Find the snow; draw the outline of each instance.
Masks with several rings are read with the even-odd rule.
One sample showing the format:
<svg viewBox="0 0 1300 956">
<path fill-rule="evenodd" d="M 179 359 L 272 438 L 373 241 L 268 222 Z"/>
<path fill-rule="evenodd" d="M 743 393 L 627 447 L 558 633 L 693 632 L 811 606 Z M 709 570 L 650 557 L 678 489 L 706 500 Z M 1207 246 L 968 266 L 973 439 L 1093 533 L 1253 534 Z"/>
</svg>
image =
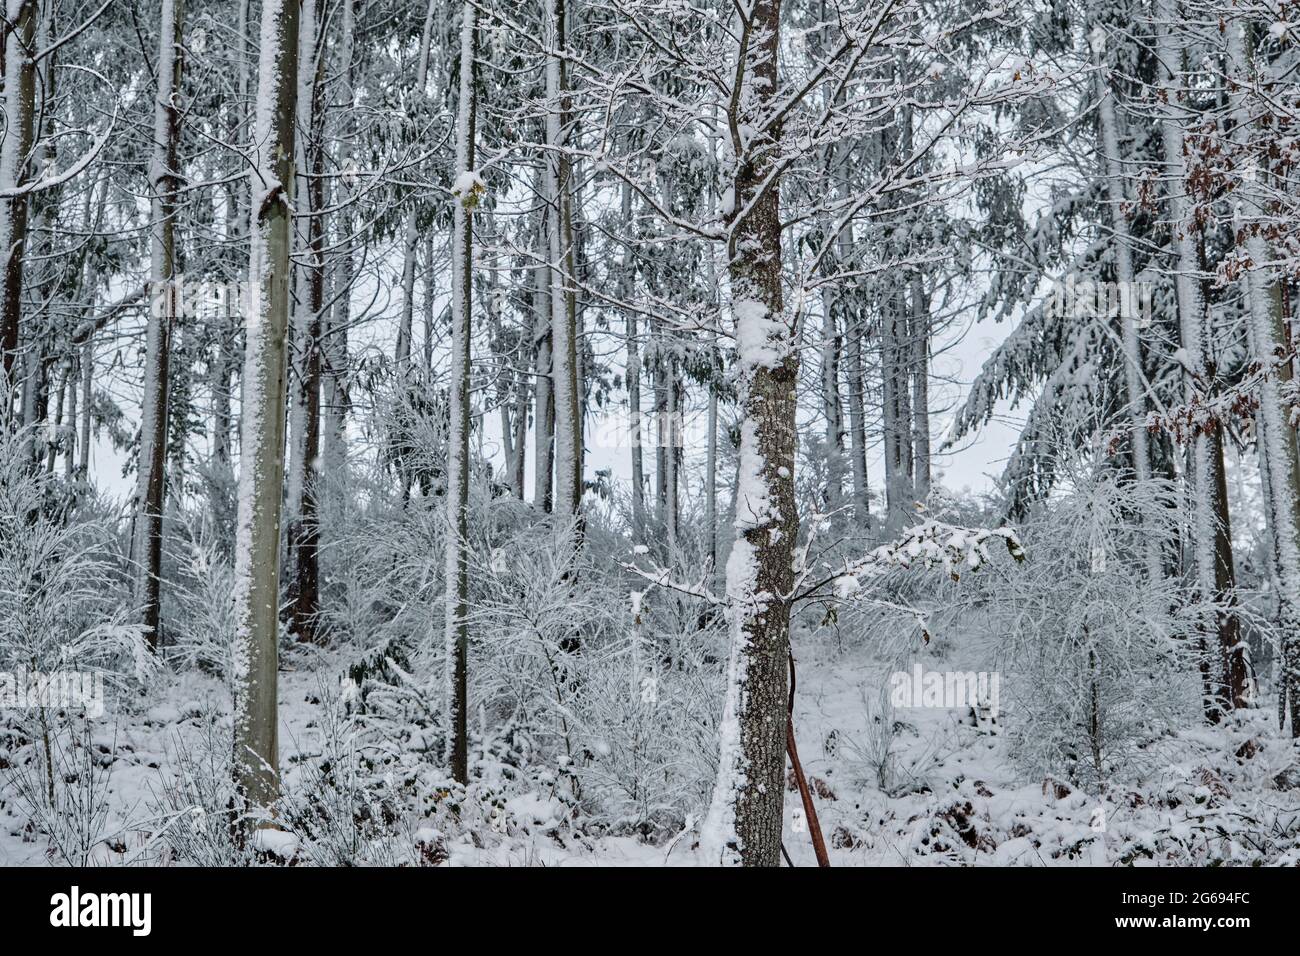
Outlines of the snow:
<svg viewBox="0 0 1300 956">
<path fill-rule="evenodd" d="M 470 170 L 459 173 L 455 179 L 452 188 L 452 195 L 462 200 L 468 197 L 475 196 L 487 192 L 487 187 L 479 172 Z"/>
<path fill-rule="evenodd" d="M 782 322 L 772 317 L 766 305 L 756 300 L 743 298 L 733 301 L 736 343 L 742 372 L 761 367 L 774 367 L 782 361 L 789 351 L 789 330 Z"/>
<path fill-rule="evenodd" d="M 1299 863 L 1300 788 L 1287 787 L 1285 773 L 1296 764 L 1290 741 L 1277 732 L 1267 707 L 1220 726 L 1191 728 L 1162 744 L 1161 761 L 1148 773 L 1118 784 L 1102 797 L 1050 779 L 1026 779 L 1011 763 L 1006 735 L 970 724 L 962 709 L 935 707 L 896 709 L 897 728 L 887 746 L 892 778 L 881 788 L 871 756 L 880 711 L 869 703 L 897 665 L 894 659 L 862 646 L 837 650 L 821 638 L 796 634 L 801 687 L 818 689 L 796 697 L 795 726 L 833 866 L 939 866 L 962 865 L 1072 866 L 1248 864 L 1260 856 L 1255 844 L 1274 826 L 1293 837 L 1262 841 L 1270 863 Z M 630 836 L 581 833 L 555 786 L 522 785 L 474 834 L 438 819 L 412 825 L 403 845 L 412 858 L 440 859 L 448 866 L 705 866 L 724 858 L 723 842 L 734 823 L 717 804 L 699 827 L 691 820 L 661 845 Z M 107 717 L 118 728 L 95 739 L 111 755 L 111 825 L 150 826 L 147 804 L 174 774 L 177 740 L 196 746 L 205 733 L 198 721 L 154 725 L 168 698 L 200 701 L 228 727 L 230 718 L 219 683 L 193 677 L 161 680 L 144 711 L 116 710 Z M 319 754 L 319 707 L 309 702 L 319 690 L 319 675 L 306 668 L 283 675 L 281 734 L 290 781 Z M 26 835 L 18 808 L 11 802 L 0 810 L 0 866 L 44 864 L 46 846 Z M 989 646 L 973 634 L 955 635 L 943 652 L 916 650 L 928 670 L 985 670 Z M 302 834 L 268 827 L 255 832 L 255 847 L 281 862 L 310 862 L 310 848 Z M 814 865 L 810 843 L 792 827 L 799 801 L 792 792 L 786 801 L 785 846 L 797 867 Z M 119 865 L 134 858 L 145 841 L 129 838 L 122 852 L 100 845 L 94 858 L 99 865 Z M 338 665 L 322 659 L 318 665 L 330 673 Z"/>
</svg>

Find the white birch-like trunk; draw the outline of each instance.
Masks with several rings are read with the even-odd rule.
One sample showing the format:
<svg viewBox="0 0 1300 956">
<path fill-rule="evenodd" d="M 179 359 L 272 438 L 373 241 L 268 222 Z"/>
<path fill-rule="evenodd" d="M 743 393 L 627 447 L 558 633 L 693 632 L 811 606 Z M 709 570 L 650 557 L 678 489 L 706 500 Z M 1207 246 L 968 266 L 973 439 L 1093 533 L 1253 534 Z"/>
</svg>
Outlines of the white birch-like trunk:
<svg viewBox="0 0 1300 956">
<path fill-rule="evenodd" d="M 1156 0 L 1157 55 L 1163 104 L 1161 123 L 1163 155 L 1167 180 L 1166 204 L 1175 256 L 1175 281 L 1186 398 L 1189 402 L 1210 388 L 1206 310 L 1200 287 L 1200 263 L 1190 224 L 1186 219 L 1186 172 L 1180 111 L 1184 107 L 1180 77 L 1183 52 L 1172 33 L 1179 16 L 1177 0 Z M 1210 609 L 1210 604 L 1231 601 L 1233 572 L 1225 496 L 1220 432 L 1216 426 L 1210 435 L 1199 429 L 1192 439 L 1189 491 L 1192 503 L 1192 548 L 1197 594 L 1204 607 L 1202 632 L 1215 649 L 1206 648 L 1206 716 L 1213 722 L 1220 719 L 1222 706 L 1232 706 L 1225 689 L 1230 682 L 1229 671 L 1240 657 L 1235 616 Z"/>
<path fill-rule="evenodd" d="M 34 61 L 38 6 L 37 0 L 6 0 L 6 15 L 9 25 L 4 32 L 5 51 L 4 104 L 6 131 L 0 143 L 0 191 L 14 191 L 30 177 L 30 154 L 33 143 L 36 65 Z M 23 194 L 0 199 L 0 416 L 11 429 L 16 423 L 21 410 L 16 407 L 22 365 L 20 319 L 25 246 L 27 238 L 28 196 Z"/>
<path fill-rule="evenodd" d="M 1266 370 L 1260 389 L 1257 436 L 1263 495 L 1279 601 L 1280 661 L 1277 676 L 1280 710 L 1290 716 L 1292 737 L 1300 737 L 1300 457 L 1297 452 L 1297 438 L 1280 386 L 1293 378 L 1282 311 L 1282 290 L 1271 248 L 1261 230 L 1265 208 L 1261 188 L 1266 172 L 1256 155 L 1250 154 L 1242 184 L 1233 192 L 1238 199 L 1236 232 L 1244 232 L 1250 265 L 1246 286 L 1250 345 L 1254 361 Z M 1239 149 L 1248 150 L 1250 109 L 1247 97 L 1252 81 L 1249 23 L 1243 20 L 1227 24 L 1228 68 L 1235 85 L 1231 100 L 1234 129 L 1233 138 Z"/>
<path fill-rule="evenodd" d="M 252 200 L 249 277 L 241 418 L 241 463 L 238 496 L 234 591 L 236 628 L 232 658 L 232 685 L 234 697 L 234 783 L 246 808 L 268 810 L 279 793 L 277 699 L 280 522 L 284 471 L 287 336 L 290 311 L 290 250 L 292 235 L 299 10 L 298 0 L 264 0 L 261 19 L 258 88 L 251 152 L 254 166 L 249 180 Z"/>
<path fill-rule="evenodd" d="M 1102 159 L 1114 243 L 1116 279 L 1119 285 L 1121 340 L 1124 357 L 1124 378 L 1127 396 L 1130 438 L 1135 478 L 1143 484 L 1151 479 L 1151 459 L 1146 422 L 1146 405 L 1141 343 L 1138 322 L 1138 306 L 1127 209 L 1126 180 L 1115 105 L 1116 95 L 1105 58 L 1105 33 L 1096 26 L 1090 39 L 1097 72 L 1098 116 L 1101 138 Z M 1164 574 L 1158 545 L 1148 540 L 1144 549 L 1148 580 L 1160 580 Z"/>
</svg>

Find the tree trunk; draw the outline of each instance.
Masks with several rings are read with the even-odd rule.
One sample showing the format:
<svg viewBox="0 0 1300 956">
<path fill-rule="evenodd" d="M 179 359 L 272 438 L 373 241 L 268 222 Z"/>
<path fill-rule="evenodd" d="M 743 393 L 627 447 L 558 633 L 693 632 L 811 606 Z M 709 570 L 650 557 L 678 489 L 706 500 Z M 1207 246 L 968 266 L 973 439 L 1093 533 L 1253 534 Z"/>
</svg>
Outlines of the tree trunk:
<svg viewBox="0 0 1300 956">
<path fill-rule="evenodd" d="M 549 263 L 549 211 L 544 210 L 539 218 L 538 237 L 538 255 L 542 263 L 534 271 L 535 286 L 533 295 L 535 374 L 535 505 L 545 513 L 553 509 L 553 483 L 555 420 L 554 382 L 551 305 L 552 287 Z"/>
<path fill-rule="evenodd" d="M 160 638 L 160 582 L 168 415 L 170 340 L 177 317 L 180 290 L 176 286 L 175 211 L 179 177 L 177 150 L 180 116 L 177 106 L 182 73 L 182 0 L 162 0 L 153 150 L 150 172 L 152 232 L 151 300 L 145 342 L 145 369 L 139 457 L 135 557 L 138 569 L 137 597 L 150 646 L 156 649 Z"/>
<path fill-rule="evenodd" d="M 355 135 L 354 102 L 356 94 L 355 15 L 355 0 L 344 0 L 342 7 L 342 39 L 339 57 L 342 68 L 342 87 L 337 98 L 343 104 L 344 114 L 338 163 L 344 174 L 339 181 L 336 205 L 338 209 L 336 233 L 345 243 L 331 277 L 333 303 L 321 340 L 322 390 L 321 462 L 323 474 L 338 476 L 345 466 L 347 457 L 346 432 L 346 372 L 348 360 L 348 326 L 351 320 L 351 292 L 354 279 L 353 224 L 351 205 L 355 180 L 355 162 L 352 155 L 352 146 Z"/>
<path fill-rule="evenodd" d="M 406 213 L 404 228 L 404 246 L 402 280 L 402 310 L 400 314 L 396 350 L 396 363 L 398 371 L 403 377 L 409 368 L 413 323 L 415 273 L 419 240 L 416 205 L 413 200 Z M 435 0 L 428 0 L 415 79 L 417 95 L 423 97 L 427 83 L 431 41 L 435 18 Z"/>
<path fill-rule="evenodd" d="M 30 154 L 33 142 L 36 65 L 34 60 L 38 5 L 37 0 L 17 0 L 9 4 L 10 21 L 4 33 L 4 109 L 7 131 L 0 143 L 0 190 L 12 190 L 21 186 L 30 176 Z M 28 196 L 20 195 L 0 199 L 0 366 L 0 415 L 10 427 L 15 424 L 21 338 L 20 333 L 24 257 L 27 234 Z"/>
<path fill-rule="evenodd" d="M 851 320 L 846 316 L 845 330 L 847 361 L 847 403 L 849 411 L 849 445 L 853 492 L 854 518 L 859 527 L 866 528 L 870 520 L 870 511 L 866 454 L 865 411 L 865 372 L 863 362 L 863 321 L 857 316 Z"/>
<path fill-rule="evenodd" d="M 779 177 L 773 176 L 783 137 L 778 122 L 768 126 L 765 135 L 749 137 L 737 154 L 734 182 L 735 207 L 745 214 L 730 224 L 728 254 L 738 345 L 741 429 L 737 483 L 736 539 L 727 564 L 727 590 L 731 614 L 731 650 L 720 744 L 718 776 L 704 830 L 703 848 L 710 859 L 753 866 L 780 865 L 787 712 L 789 606 L 780 596 L 790 594 L 793 584 L 793 552 L 799 529 L 794 489 L 797 360 L 793 322 L 783 308 Z M 777 0 L 756 0 L 745 28 L 749 43 L 740 47 L 747 95 L 735 97 L 728 119 L 733 130 L 746 125 L 759 126 L 777 95 L 781 3 Z"/>
<path fill-rule="evenodd" d="M 1257 439 L 1266 522 L 1269 533 L 1273 571 L 1279 602 L 1277 623 L 1281 637 L 1280 667 L 1276 669 L 1280 713 L 1289 713 L 1292 737 L 1300 737 L 1300 456 L 1288 406 L 1282 397 L 1284 387 L 1293 380 L 1292 362 L 1285 360 L 1290 350 L 1283 312 L 1283 287 L 1269 242 L 1259 227 L 1266 206 L 1261 187 L 1267 172 L 1257 157 L 1245 157 L 1248 173 L 1234 193 L 1240 200 L 1233 232 L 1246 235 L 1246 248 L 1251 267 L 1246 284 L 1249 336 L 1252 358 L 1265 372 L 1259 396 Z M 1228 62 L 1235 85 L 1232 105 L 1234 142 L 1241 150 L 1249 150 L 1250 113 L 1246 96 L 1252 69 L 1249 23 L 1244 20 L 1227 24 Z"/>
<path fill-rule="evenodd" d="M 931 459 L 929 393 L 929 368 L 931 332 L 930 297 L 925 287 L 925 277 L 918 271 L 911 276 L 911 327 L 910 331 L 912 390 L 911 413 L 911 438 L 914 458 L 913 477 L 915 501 L 924 504 L 928 498 L 931 485 Z"/>
<path fill-rule="evenodd" d="M 299 204 L 306 217 L 301 259 L 297 269 L 299 295 L 295 315 L 297 358 L 293 379 L 296 390 L 292 420 L 294 434 L 287 508 L 290 518 L 287 535 L 288 561 L 292 577 L 289 588 L 291 630 L 299 642 L 318 643 L 317 619 L 319 614 L 319 558 L 318 492 L 320 469 L 321 322 L 324 305 L 325 186 L 321 97 L 324 82 L 325 48 L 323 31 L 318 35 L 317 0 L 302 0 L 300 84 L 298 98 L 299 128 L 307 138 L 297 146 L 302 170 L 299 186 L 304 201 Z"/>
<path fill-rule="evenodd" d="M 910 518 L 913 493 L 911 427 L 908 363 L 911 351 L 908 336 L 907 304 L 901 290 L 886 276 L 887 289 L 883 297 L 881 312 L 881 337 L 882 415 L 885 444 L 886 522 L 888 529 L 896 531 L 902 528 Z"/>
<path fill-rule="evenodd" d="M 1175 279 L 1186 394 L 1189 401 L 1211 391 L 1214 374 L 1206 326 L 1208 317 L 1199 283 L 1200 261 L 1191 233 L 1192 224 L 1186 221 L 1184 199 L 1186 172 L 1183 150 L 1183 133 L 1176 115 L 1182 97 L 1179 77 L 1184 52 L 1174 40 L 1173 25 L 1179 21 L 1176 0 L 1158 0 L 1156 10 L 1157 47 L 1164 112 L 1161 118 L 1164 160 L 1169 178 L 1166 200 L 1176 264 Z M 1190 473 L 1194 518 L 1191 532 L 1198 599 L 1204 606 L 1229 604 L 1233 601 L 1234 579 L 1228 508 L 1224 487 L 1221 434 L 1216 426 L 1208 433 L 1199 430 L 1192 440 Z M 1228 673 L 1217 663 L 1229 660 L 1235 670 L 1242 655 L 1237 617 L 1230 611 L 1204 612 L 1202 630 L 1217 649 L 1212 658 L 1205 705 L 1207 720 L 1217 723 L 1225 707 L 1232 707 Z"/>
<path fill-rule="evenodd" d="M 468 597 L 468 531 L 471 329 L 472 308 L 473 230 L 472 212 L 479 196 L 467 183 L 474 173 L 476 112 L 474 87 L 477 7 L 469 0 L 463 4 L 460 55 L 459 107 L 456 170 L 463 189 L 456 198 L 454 234 L 451 368 L 449 382 L 450 416 L 447 489 L 448 526 L 446 579 L 448 591 L 446 629 L 447 675 L 451 743 L 450 764 L 454 780 L 468 784 L 467 701 Z"/>
<path fill-rule="evenodd" d="M 290 246 L 292 237 L 299 10 L 298 0 L 263 0 L 260 39 L 260 83 L 256 104 L 250 184 L 253 203 L 249 275 L 252 300 L 246 320 L 246 346 L 243 379 L 241 462 L 238 504 L 235 588 L 236 631 L 232 680 L 234 695 L 234 783 L 242 801 L 249 807 L 269 809 L 278 796 L 277 671 L 278 657 L 279 551 L 284 462 L 286 346 L 290 308 Z"/>
<path fill-rule="evenodd" d="M 624 251 L 620 275 L 620 295 L 628 307 L 625 314 L 626 332 L 626 382 L 628 395 L 630 435 L 631 493 L 633 521 L 632 533 L 634 544 L 643 544 L 645 536 L 644 470 L 641 383 L 641 366 L 638 317 L 631 303 L 635 285 L 635 268 L 630 242 Z M 623 222 L 630 225 L 632 213 L 632 189 L 626 182 L 622 187 L 621 206 Z"/>
<path fill-rule="evenodd" d="M 547 178 L 551 292 L 553 387 L 555 410 L 555 484 L 554 507 L 559 514 L 577 514 L 582 500 L 581 428 L 577 346 L 575 267 L 573 243 L 571 162 L 567 154 L 570 110 L 566 63 L 559 55 L 549 55 L 545 72 L 548 109 L 546 120 Z M 566 21 L 565 0 L 549 0 L 548 36 L 556 51 L 564 51 L 566 42 Z"/>
</svg>

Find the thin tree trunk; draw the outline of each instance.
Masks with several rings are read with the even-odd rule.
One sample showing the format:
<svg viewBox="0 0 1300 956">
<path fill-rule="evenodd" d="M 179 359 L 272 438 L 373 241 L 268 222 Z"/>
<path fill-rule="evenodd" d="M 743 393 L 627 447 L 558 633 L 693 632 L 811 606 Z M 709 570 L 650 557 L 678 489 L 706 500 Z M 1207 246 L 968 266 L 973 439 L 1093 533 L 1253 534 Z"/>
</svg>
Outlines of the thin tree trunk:
<svg viewBox="0 0 1300 956">
<path fill-rule="evenodd" d="M 319 560 L 318 492 L 320 469 L 321 318 L 324 307 L 325 184 L 321 102 L 325 64 L 324 32 L 319 30 L 316 0 L 302 0 L 300 87 L 298 96 L 299 128 L 307 138 L 297 146 L 303 174 L 300 178 L 301 209 L 306 215 L 302 259 L 297 269 L 298 299 L 295 319 L 298 360 L 292 382 L 296 386 L 293 417 L 293 450 L 287 507 L 290 520 L 287 535 L 288 560 L 292 576 L 289 589 L 291 630 L 300 642 L 318 643 L 317 619 L 319 614 Z"/>
<path fill-rule="evenodd" d="M 1127 212 L 1126 178 L 1120 144 L 1119 125 L 1115 107 L 1116 93 L 1105 61 L 1104 32 L 1097 26 L 1091 39 L 1097 72 L 1098 112 L 1103 165 L 1115 255 L 1115 271 L 1119 289 L 1121 336 L 1124 358 L 1124 376 L 1130 424 L 1130 439 L 1135 478 L 1142 484 L 1152 478 L 1151 459 L 1146 422 L 1146 407 L 1141 344 L 1138 324 L 1137 295 Z M 1163 560 L 1157 543 L 1146 541 L 1144 549 L 1148 580 L 1164 578 Z"/>
<path fill-rule="evenodd" d="M 553 384 L 555 408 L 555 485 L 554 508 L 560 514 L 576 514 L 581 506 L 582 480 L 580 405 L 578 374 L 574 248 L 573 244 L 571 163 L 567 154 L 570 105 L 565 62 L 559 55 L 550 55 L 546 68 L 547 113 L 546 124 L 547 163 L 546 168 L 549 215 Z M 556 50 L 563 51 L 566 43 L 565 0 L 549 0 L 548 35 Z"/>
<path fill-rule="evenodd" d="M 91 431 L 93 407 L 94 357 L 94 339 L 93 331 L 86 336 L 80 360 L 82 378 L 81 385 L 82 389 L 80 435 L 78 446 L 79 455 L 77 469 L 79 477 L 84 481 L 88 480 L 89 472 Z M 91 308 L 93 313 L 94 299 L 92 295 Z"/>
<path fill-rule="evenodd" d="M 863 362 L 863 321 L 856 317 L 845 322 L 845 346 L 847 357 L 847 402 L 849 413 L 849 448 L 853 490 L 854 517 L 859 527 L 866 528 L 870 520 L 868 480 L 866 460 L 865 405 L 865 372 Z"/>
<path fill-rule="evenodd" d="M 899 530 L 908 520 L 913 490 L 910 397 L 908 393 L 909 380 L 905 360 L 910 351 L 907 335 L 906 303 L 901 291 L 887 278 L 888 287 L 882 302 L 880 355 L 881 359 L 883 421 L 885 444 L 886 520 L 888 529 Z"/>
<path fill-rule="evenodd" d="M 348 359 L 348 326 L 351 320 L 351 297 L 354 269 L 352 200 L 355 171 L 352 146 L 355 135 L 354 102 L 356 93 L 355 0 L 344 0 L 342 6 L 341 47 L 339 58 L 342 65 L 342 88 L 338 96 L 344 112 L 339 165 L 345 172 L 338 183 L 336 233 L 346 244 L 332 273 L 333 303 L 321 341 L 323 405 L 321 435 L 321 457 L 323 474 L 340 475 L 347 461 L 346 432 L 346 370 Z"/>
<path fill-rule="evenodd" d="M 417 223 L 418 210 L 413 202 L 406 212 L 404 228 L 404 247 L 402 281 L 402 310 L 400 314 L 396 351 L 396 362 L 399 373 L 405 374 L 409 367 L 413 322 L 415 276 L 419 238 Z M 432 33 L 435 20 L 435 0 L 428 0 L 415 79 L 418 96 L 424 96 L 427 83 Z"/>
<path fill-rule="evenodd" d="M 546 219 L 552 214 L 544 209 L 539 219 L 538 234 L 538 256 L 542 263 L 534 271 L 535 288 L 533 297 L 535 372 L 535 505 L 543 511 L 550 512 L 553 507 L 553 487 L 555 418 L 552 340 L 552 317 L 551 299 L 553 286 L 550 279 L 549 250 L 549 226 Z"/>
<path fill-rule="evenodd" d="M 467 702 L 468 598 L 468 535 L 471 327 L 472 311 L 473 225 L 472 211 L 479 197 L 470 180 L 474 176 L 476 119 L 475 72 L 477 6 L 469 0 L 463 4 L 460 50 L 460 72 L 456 167 L 460 189 L 455 208 L 452 322 L 452 349 L 449 391 L 450 401 L 450 429 L 448 441 L 448 532 L 446 577 L 449 594 L 446 625 L 447 676 L 449 695 L 449 722 L 452 740 L 450 765 L 455 781 L 468 784 Z"/>
<path fill-rule="evenodd" d="M 837 513 L 842 506 L 843 492 L 843 444 L 844 434 L 843 411 L 839 387 L 842 340 L 838 332 L 834 306 L 834 293 L 829 283 L 823 287 L 822 300 L 823 323 L 822 332 L 821 385 L 823 412 L 826 422 L 827 487 L 826 506 L 829 513 Z"/>
<path fill-rule="evenodd" d="M 912 388 L 911 415 L 911 436 L 914 460 L 913 476 L 915 501 L 924 504 L 928 498 L 931 485 L 931 453 L 929 399 L 929 369 L 931 330 L 930 297 L 925 288 L 925 277 L 918 271 L 911 276 L 911 326 L 910 331 Z"/>
<path fill-rule="evenodd" d="M 179 291 L 176 287 L 175 210 L 179 178 L 177 150 L 180 116 L 176 105 L 180 90 L 182 63 L 182 0 L 162 0 L 153 151 L 150 173 L 153 229 L 152 239 L 151 304 L 146 334 L 146 364 L 143 398 L 137 498 L 139 510 L 135 555 L 139 573 L 137 595 L 142 611 L 142 621 L 151 647 L 157 648 L 160 638 L 161 562 L 168 416 L 170 339 L 176 321 Z"/>
<path fill-rule="evenodd" d="M 643 452 L 644 432 L 642 425 L 641 368 L 638 317 L 631 305 L 635 284 L 635 266 L 630 242 L 624 249 L 620 273 L 620 296 L 629 307 L 625 314 L 626 380 L 629 410 L 632 517 L 633 521 L 632 536 L 635 544 L 643 544 L 645 537 L 644 460 Z M 630 226 L 632 214 L 632 191 L 630 185 L 623 183 L 621 195 L 622 221 Z"/>
</svg>

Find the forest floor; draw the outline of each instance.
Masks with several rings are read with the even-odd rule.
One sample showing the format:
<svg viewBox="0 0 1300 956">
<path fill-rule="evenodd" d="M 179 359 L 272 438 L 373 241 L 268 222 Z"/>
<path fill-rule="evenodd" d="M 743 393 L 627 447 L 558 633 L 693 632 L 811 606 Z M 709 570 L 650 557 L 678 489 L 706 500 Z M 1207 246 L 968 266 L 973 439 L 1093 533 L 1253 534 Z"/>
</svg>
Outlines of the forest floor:
<svg viewBox="0 0 1300 956">
<path fill-rule="evenodd" d="M 1247 710 L 1221 726 L 1196 728 L 1162 742 L 1150 772 L 1097 796 L 1048 778 L 1028 779 L 1014 769 L 1007 737 L 995 722 L 976 720 L 969 707 L 889 708 L 880 688 L 889 686 L 890 665 L 805 639 L 795 645 L 799 669 L 795 721 L 802 763 L 816 793 L 817 811 L 833 865 L 1105 865 L 1300 864 L 1300 764 L 1292 742 L 1279 736 L 1271 709 Z M 98 832 L 111 834 L 90 855 L 99 866 L 158 860 L 149 833 L 167 823 L 159 798 L 167 790 L 178 747 L 196 754 L 214 713 L 229 721 L 230 701 L 219 681 L 190 675 L 168 678 L 154 701 L 127 715 L 109 713 L 94 724 L 93 744 L 108 812 Z M 507 799 L 501 827 L 446 836 L 420 823 L 407 830 L 411 842 L 437 840 L 436 862 L 493 866 L 632 865 L 698 865 L 697 832 L 692 825 L 654 843 L 636 836 L 591 835 L 550 792 L 522 789 Z M 321 753 L 320 676 L 339 672 L 327 655 L 318 665 L 281 673 L 281 762 L 290 775 Z M 30 822 L 12 769 L 0 771 L 0 866 L 39 865 L 59 860 L 46 834 Z M 791 788 L 786 800 L 785 847 L 796 866 L 816 865 L 798 794 Z M 288 863 L 310 862 L 288 835 L 273 848 Z M 924 657 L 928 670 L 962 666 L 942 651 Z M 73 791 L 61 798 L 70 814 L 85 796 Z M 0 742 L 0 767 L 11 758 Z"/>
</svg>

